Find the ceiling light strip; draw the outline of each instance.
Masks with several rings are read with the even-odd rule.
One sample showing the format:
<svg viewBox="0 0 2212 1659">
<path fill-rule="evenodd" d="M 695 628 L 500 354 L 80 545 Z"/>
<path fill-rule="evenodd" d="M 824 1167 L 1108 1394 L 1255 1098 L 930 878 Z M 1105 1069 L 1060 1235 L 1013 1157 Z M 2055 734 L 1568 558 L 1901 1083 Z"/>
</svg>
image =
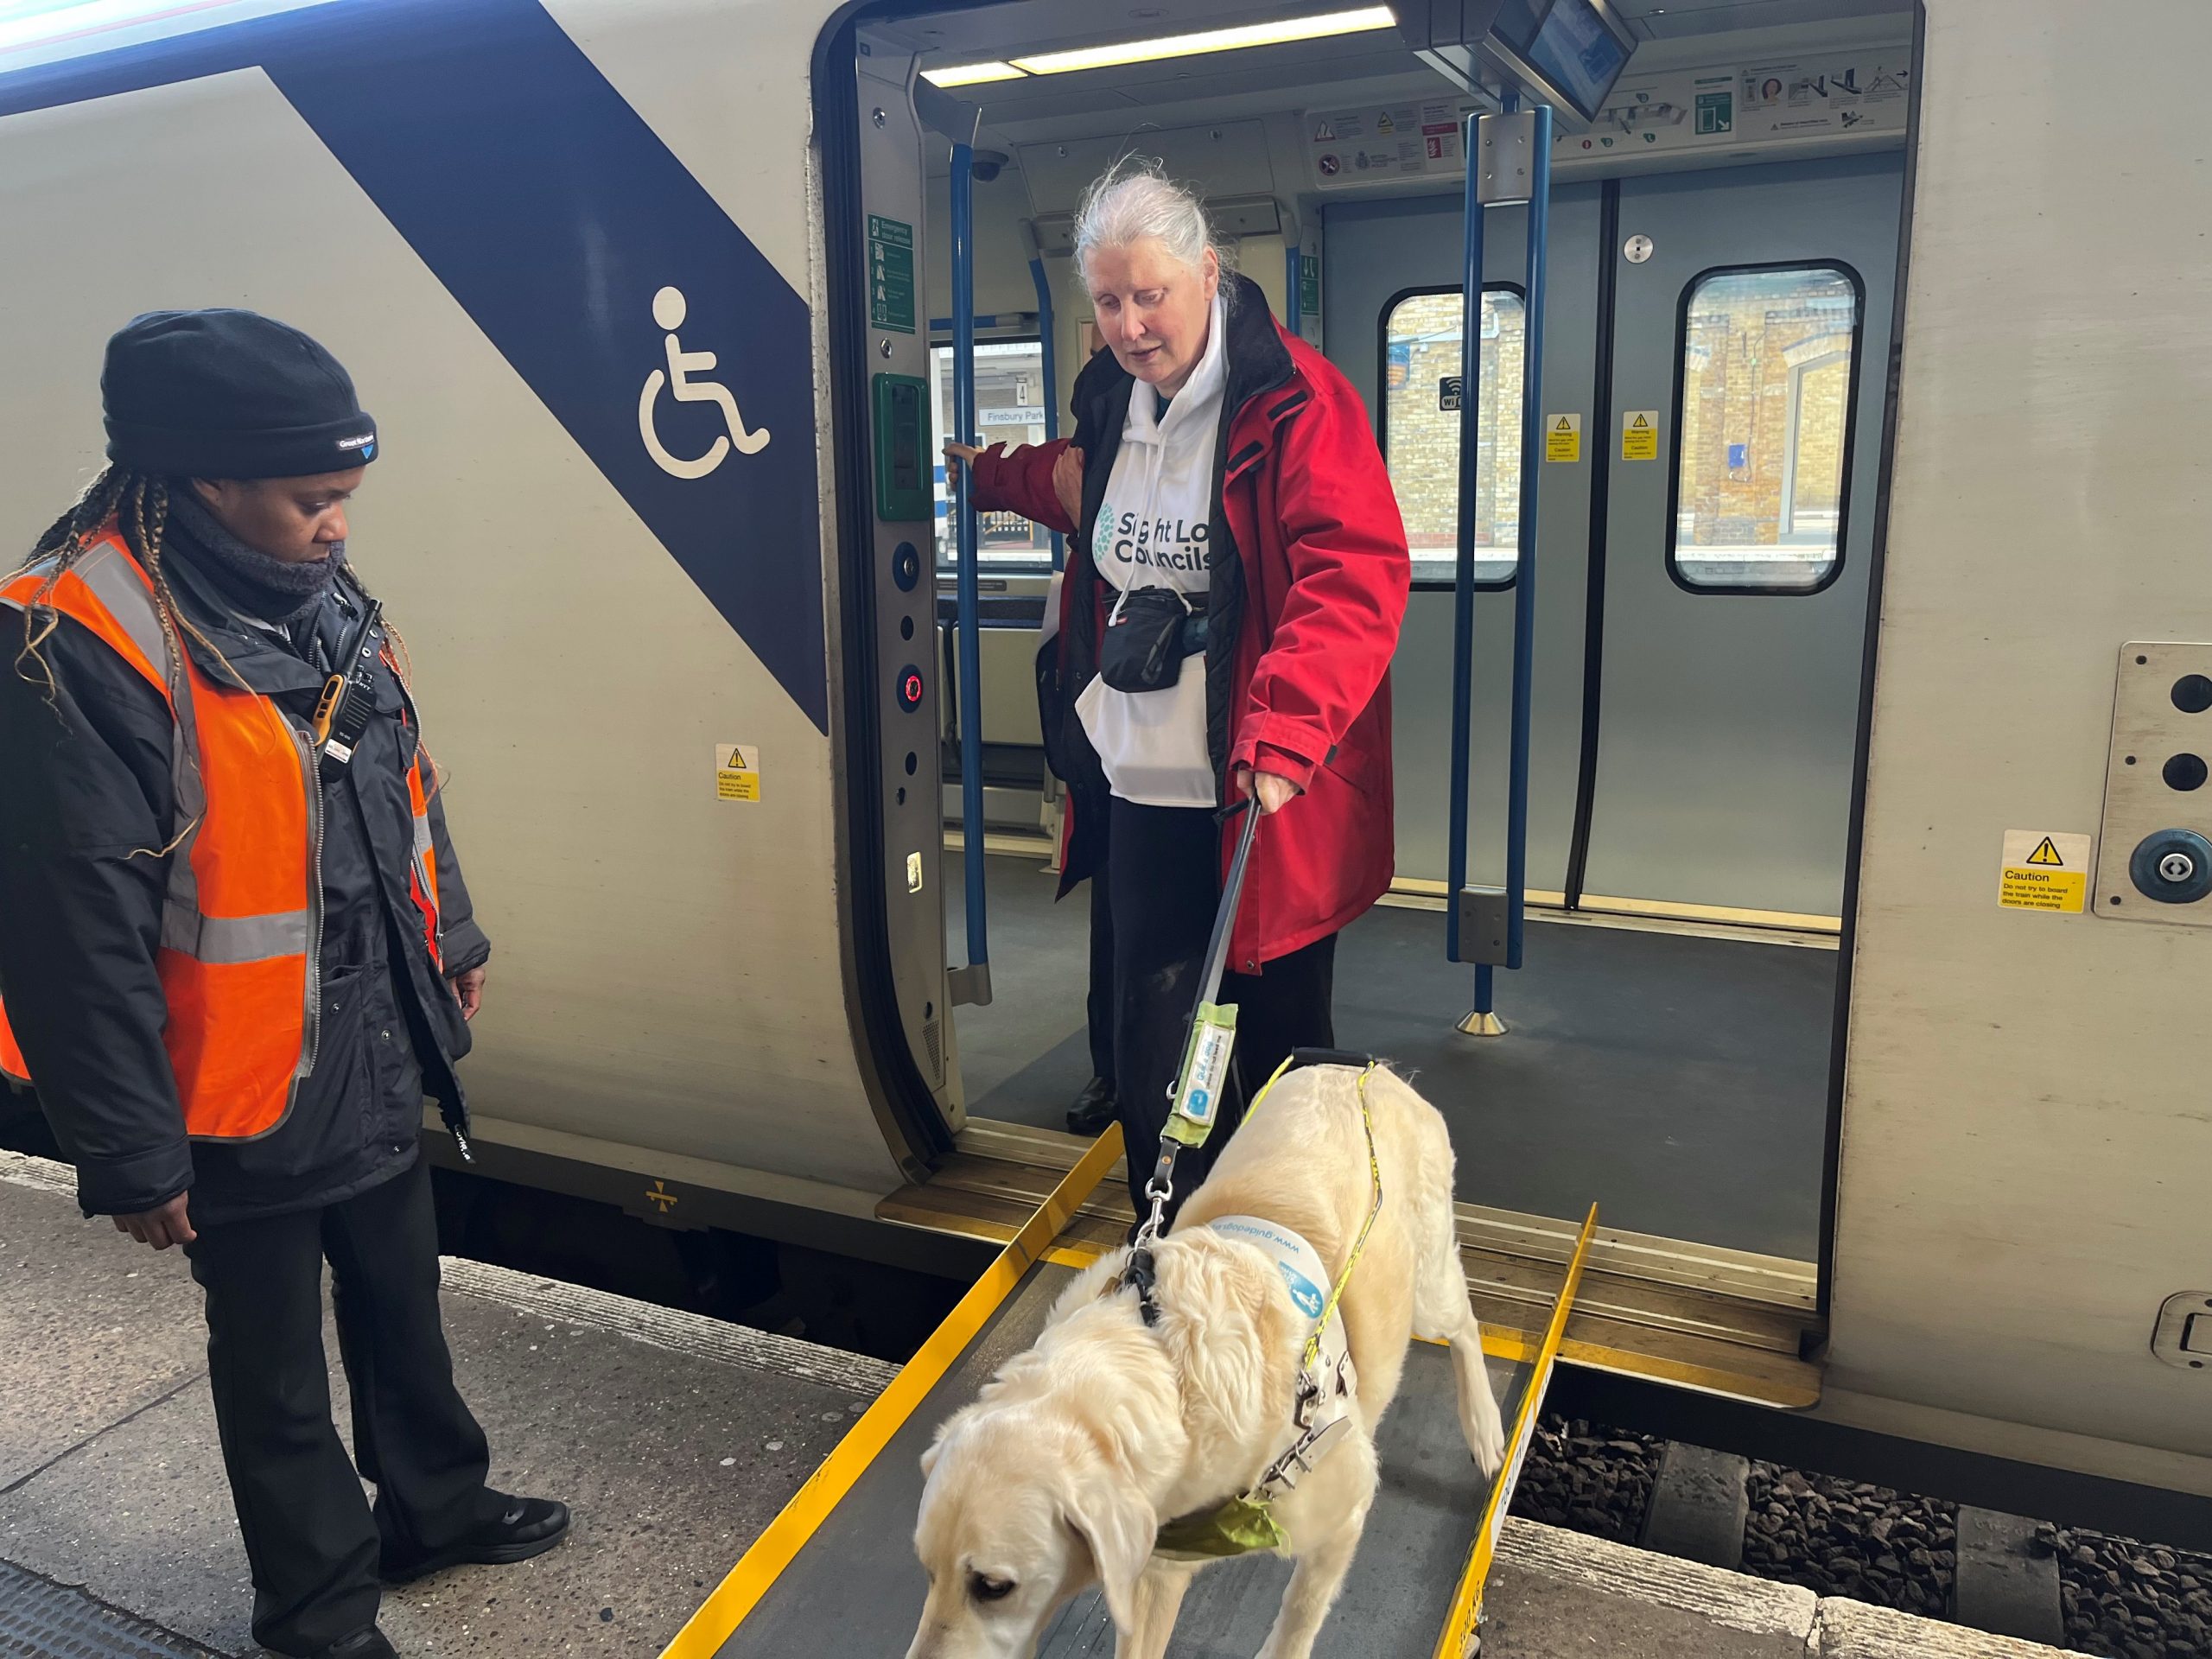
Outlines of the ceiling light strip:
<svg viewBox="0 0 2212 1659">
<path fill-rule="evenodd" d="M 1000 61 L 988 61 L 922 71 L 922 78 L 942 89 L 1027 78 L 1027 72 L 1009 63 Z"/>
<path fill-rule="evenodd" d="M 1147 40 L 1028 55 L 1008 60 L 950 67 L 924 72 L 924 78 L 942 87 L 1111 67 L 1266 46 L 1327 38 L 1396 27 L 1392 8 L 1382 5 Z"/>
</svg>

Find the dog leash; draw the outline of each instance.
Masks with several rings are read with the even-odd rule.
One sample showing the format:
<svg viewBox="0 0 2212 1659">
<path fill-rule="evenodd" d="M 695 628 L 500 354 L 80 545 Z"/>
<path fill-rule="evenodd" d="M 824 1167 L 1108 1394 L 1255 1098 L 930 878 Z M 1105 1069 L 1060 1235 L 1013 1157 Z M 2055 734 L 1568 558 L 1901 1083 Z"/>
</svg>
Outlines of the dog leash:
<svg viewBox="0 0 2212 1659">
<path fill-rule="evenodd" d="M 1217 1122 L 1234 1046 L 1236 1008 L 1216 1003 L 1225 971 L 1233 925 L 1243 893 L 1262 813 L 1254 797 L 1230 809 L 1245 817 L 1217 911 L 1180 1068 L 1170 1092 L 1170 1111 L 1161 1135 L 1154 1167 L 1144 1190 L 1150 1211 L 1134 1239 L 1131 1256 L 1119 1285 L 1136 1286 L 1146 1325 L 1157 1324 L 1158 1309 L 1154 1302 L 1152 1246 L 1164 1229 L 1166 1207 L 1173 1196 L 1175 1166 L 1181 1150 L 1203 1147 Z"/>
</svg>

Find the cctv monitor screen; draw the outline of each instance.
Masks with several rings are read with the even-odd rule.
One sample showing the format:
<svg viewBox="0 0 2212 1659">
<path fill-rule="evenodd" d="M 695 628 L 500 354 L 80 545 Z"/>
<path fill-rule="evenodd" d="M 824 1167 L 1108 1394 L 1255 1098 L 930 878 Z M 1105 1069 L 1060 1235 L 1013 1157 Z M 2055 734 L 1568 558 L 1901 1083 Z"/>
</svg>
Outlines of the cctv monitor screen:
<svg viewBox="0 0 2212 1659">
<path fill-rule="evenodd" d="M 1585 121 L 1595 120 L 1609 92 L 1628 61 L 1632 45 L 1616 33 L 1589 0 L 1554 0 L 1523 54 L 1529 67 L 1541 75 Z"/>
</svg>

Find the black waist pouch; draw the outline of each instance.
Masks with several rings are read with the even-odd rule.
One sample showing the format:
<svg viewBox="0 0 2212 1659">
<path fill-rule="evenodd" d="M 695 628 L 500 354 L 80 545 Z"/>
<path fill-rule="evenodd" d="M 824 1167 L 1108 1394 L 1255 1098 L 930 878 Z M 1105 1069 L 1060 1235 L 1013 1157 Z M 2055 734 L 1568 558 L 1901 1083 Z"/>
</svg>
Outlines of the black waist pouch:
<svg viewBox="0 0 2212 1659">
<path fill-rule="evenodd" d="M 1206 649 L 1206 615 L 1202 605 L 1179 590 L 1160 587 L 1124 590 L 1109 609 L 1099 647 L 1098 675 L 1109 688 L 1129 694 L 1164 690 L 1178 683 L 1184 658 Z"/>
</svg>

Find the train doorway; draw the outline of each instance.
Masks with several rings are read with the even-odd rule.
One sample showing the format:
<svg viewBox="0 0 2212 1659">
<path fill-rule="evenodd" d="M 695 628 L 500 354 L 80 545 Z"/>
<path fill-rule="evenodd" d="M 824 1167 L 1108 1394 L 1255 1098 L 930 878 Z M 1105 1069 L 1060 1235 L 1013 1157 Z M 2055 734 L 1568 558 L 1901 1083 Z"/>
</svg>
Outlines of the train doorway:
<svg viewBox="0 0 2212 1659">
<path fill-rule="evenodd" d="M 1616 1235 L 1810 1312 L 1815 1303 L 1842 921 L 1874 571 L 1876 498 L 1904 166 L 1912 15 L 1826 4 L 1713 10 L 1692 35 L 1643 4 L 1618 6 L 1643 43 L 1596 118 L 1564 123 L 1554 155 L 1540 350 L 1527 339 L 1526 207 L 1490 209 L 1478 342 L 1463 340 L 1463 173 L 1451 134 L 1483 99 L 1451 84 L 1384 22 L 1236 49 L 1139 39 L 1146 22 L 1039 1 L 866 22 L 860 38 L 878 63 L 919 66 L 917 376 L 938 434 L 1040 442 L 1094 342 L 1067 238 L 1082 185 L 1131 149 L 1195 183 L 1278 317 L 1326 354 L 1365 398 L 1409 534 L 1415 581 L 1393 667 L 1398 878 L 1388 899 L 1344 932 L 1338 966 L 1338 1040 L 1399 1061 L 1454 1124 L 1465 1226 L 1532 1238 L 1596 1200 Z M 927 518 L 939 603 L 930 664 L 945 847 L 933 889 L 951 964 L 946 1101 L 964 1145 L 1055 1158 L 1067 1107 L 1092 1075 L 1090 911 L 1082 890 L 1055 904 L 1057 790 L 1038 747 L 1033 668 L 1060 548 L 1018 523 L 979 524 L 970 554 L 940 464 Z M 1544 435 L 1530 514 L 1535 579 L 1526 786 L 1526 950 L 1520 969 L 1495 976 L 1503 1036 L 1469 1036 L 1470 967 L 1448 960 L 1461 366 L 1480 360 L 1474 396 L 1498 412 L 1479 444 L 1468 704 L 1467 881 L 1493 887 L 1505 879 L 1522 446 L 1515 419 L 1533 365 Z M 1120 41 L 1090 68 L 1059 68 L 1055 54 Z M 988 976 L 961 978 L 988 939 Z"/>
</svg>

